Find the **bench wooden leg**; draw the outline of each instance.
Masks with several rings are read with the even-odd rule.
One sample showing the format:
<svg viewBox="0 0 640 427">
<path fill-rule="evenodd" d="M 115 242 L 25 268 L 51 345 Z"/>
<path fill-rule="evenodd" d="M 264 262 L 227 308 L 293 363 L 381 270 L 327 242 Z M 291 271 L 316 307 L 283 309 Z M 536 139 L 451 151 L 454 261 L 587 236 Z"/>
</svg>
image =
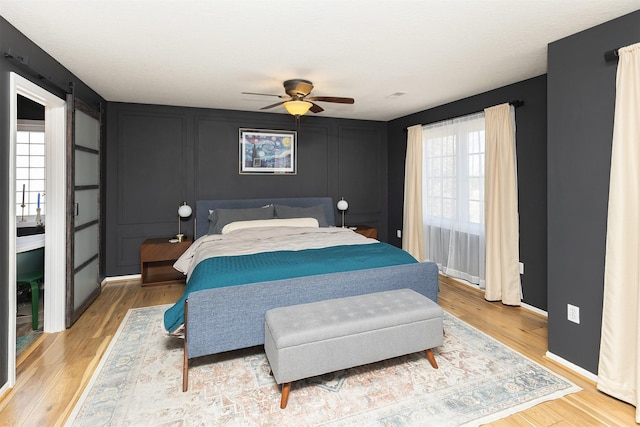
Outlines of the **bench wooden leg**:
<svg viewBox="0 0 640 427">
<path fill-rule="evenodd" d="M 284 383 L 282 386 L 282 392 L 280 408 L 285 409 L 287 405 L 290 390 L 291 384 L 289 381 L 288 383 Z"/>
<path fill-rule="evenodd" d="M 432 349 L 427 349 L 426 351 L 426 355 L 430 363 L 433 368 L 438 369 L 438 366 L 436 360 L 432 351 Z"/>
</svg>

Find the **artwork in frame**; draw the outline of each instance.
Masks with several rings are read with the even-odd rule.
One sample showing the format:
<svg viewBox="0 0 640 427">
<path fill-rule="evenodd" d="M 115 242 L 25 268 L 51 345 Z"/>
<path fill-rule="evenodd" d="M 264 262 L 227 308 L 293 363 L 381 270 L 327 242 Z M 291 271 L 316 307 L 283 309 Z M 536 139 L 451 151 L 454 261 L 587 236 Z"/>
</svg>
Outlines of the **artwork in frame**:
<svg viewBox="0 0 640 427">
<path fill-rule="evenodd" d="M 239 174 L 296 174 L 297 164 L 297 131 L 256 129 L 239 128 L 239 161 L 240 165 Z"/>
</svg>

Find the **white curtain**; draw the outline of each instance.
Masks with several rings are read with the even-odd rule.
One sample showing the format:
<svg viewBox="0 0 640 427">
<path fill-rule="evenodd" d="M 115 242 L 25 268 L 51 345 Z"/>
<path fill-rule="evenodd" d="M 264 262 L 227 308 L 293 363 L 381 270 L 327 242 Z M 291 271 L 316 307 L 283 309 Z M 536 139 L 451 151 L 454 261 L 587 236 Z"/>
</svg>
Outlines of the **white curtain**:
<svg viewBox="0 0 640 427">
<path fill-rule="evenodd" d="M 408 252 L 421 262 L 425 260 L 424 249 L 423 217 L 422 208 L 422 163 L 423 159 L 422 140 L 422 125 L 416 125 L 408 128 L 406 159 L 405 164 L 404 202 L 403 217 L 403 231 L 402 248 Z"/>
<path fill-rule="evenodd" d="M 597 389 L 636 406 L 636 423 L 640 423 L 640 333 L 640 43 L 620 49 L 616 83 L 616 94 L 607 227 L 603 311 Z"/>
<path fill-rule="evenodd" d="M 512 107 L 508 103 L 485 109 L 486 137 L 485 170 L 485 221 L 486 243 L 486 280 L 485 299 L 492 301 L 500 301 L 508 305 L 520 305 L 522 295 L 519 268 L 519 227 L 515 139 L 515 119 Z"/>
<path fill-rule="evenodd" d="M 436 263 L 444 274 L 469 281 L 484 287 L 485 259 L 484 220 L 484 191 L 483 186 L 484 176 L 484 113 L 479 113 L 423 126 L 424 157 L 423 178 L 423 204 L 425 259 Z"/>
</svg>

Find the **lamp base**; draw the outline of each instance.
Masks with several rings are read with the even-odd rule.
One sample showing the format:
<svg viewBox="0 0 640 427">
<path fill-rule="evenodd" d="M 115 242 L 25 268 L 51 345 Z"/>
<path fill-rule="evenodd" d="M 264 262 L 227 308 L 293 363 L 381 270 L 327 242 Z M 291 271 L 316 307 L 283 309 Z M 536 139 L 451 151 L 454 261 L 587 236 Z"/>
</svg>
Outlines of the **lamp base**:
<svg viewBox="0 0 640 427">
<path fill-rule="evenodd" d="M 176 237 L 178 241 L 178 242 L 182 242 L 184 240 L 185 236 L 184 234 L 177 234 Z"/>
</svg>

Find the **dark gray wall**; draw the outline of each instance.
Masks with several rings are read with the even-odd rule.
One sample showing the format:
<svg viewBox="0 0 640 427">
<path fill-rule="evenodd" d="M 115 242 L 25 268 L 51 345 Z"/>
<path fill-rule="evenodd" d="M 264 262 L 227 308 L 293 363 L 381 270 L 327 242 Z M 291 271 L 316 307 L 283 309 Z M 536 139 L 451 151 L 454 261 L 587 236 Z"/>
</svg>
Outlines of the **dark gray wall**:
<svg viewBox="0 0 640 427">
<path fill-rule="evenodd" d="M 139 273 L 139 248 L 143 240 L 150 237 L 171 236 L 177 234 L 177 208 L 182 199 L 193 205 L 196 200 L 214 198 L 223 199 L 263 197 L 330 196 L 337 200 L 344 196 L 348 201 L 347 222 L 351 224 L 367 224 L 378 228 L 381 240 L 386 238 L 386 153 L 386 122 L 322 118 L 308 115 L 301 118 L 298 125 L 291 115 L 118 103 L 108 103 L 107 182 L 107 276 Z M 282 176 L 238 175 L 239 127 L 265 129 L 298 130 L 298 166 L 296 175 Z M 193 221 L 182 221 L 182 230 L 193 235 Z"/>
<path fill-rule="evenodd" d="M 9 180 L 10 102 L 10 72 L 15 72 L 30 80 L 56 95 L 64 99 L 64 92 L 56 87 L 68 88 L 69 81 L 75 83 L 77 96 L 89 103 L 97 104 L 104 101 L 94 92 L 1 17 L 0 18 L 0 174 L 0 206 L 9 206 L 9 192 L 15 187 Z M 14 238 L 14 234 L 8 233 L 7 226 L 9 219 L 8 215 L 13 210 L 0 208 L 0 224 L 5 225 L 0 228 L 0 270 L 5 276 L 4 280 L 0 280 L 0 318 L 8 318 L 9 287 L 16 284 L 9 284 L 6 276 L 8 269 L 8 251 L 9 239 Z M 6 383 L 7 379 L 6 373 L 8 364 L 7 353 L 8 332 L 4 327 L 0 329 L 0 386 Z M 9 53 L 27 58 L 29 68 L 6 59 L 4 54 Z M 34 71 L 47 78 L 42 79 L 32 75 Z"/>
<path fill-rule="evenodd" d="M 605 51 L 640 42 L 640 11 L 638 11 L 550 44 L 548 50 L 548 241 L 549 351 L 593 373 L 597 373 L 603 298 L 605 246 L 609 176 L 615 95 L 616 63 L 606 63 L 603 57 Z M 567 304 L 580 306 L 580 325 L 567 321 Z"/>
<path fill-rule="evenodd" d="M 524 302 L 543 310 L 547 310 L 546 205 L 546 114 L 546 75 L 524 81 L 391 121 L 388 125 L 388 159 L 389 239 L 391 243 L 401 247 L 401 240 L 396 237 L 395 230 L 402 228 L 404 173 L 404 166 L 406 150 L 406 127 L 417 124 L 427 124 L 480 111 L 487 107 L 515 100 L 524 100 L 524 105 L 516 109 L 516 134 L 520 231 L 520 259 L 525 265 L 525 274 L 521 276 L 524 298 Z"/>
</svg>

